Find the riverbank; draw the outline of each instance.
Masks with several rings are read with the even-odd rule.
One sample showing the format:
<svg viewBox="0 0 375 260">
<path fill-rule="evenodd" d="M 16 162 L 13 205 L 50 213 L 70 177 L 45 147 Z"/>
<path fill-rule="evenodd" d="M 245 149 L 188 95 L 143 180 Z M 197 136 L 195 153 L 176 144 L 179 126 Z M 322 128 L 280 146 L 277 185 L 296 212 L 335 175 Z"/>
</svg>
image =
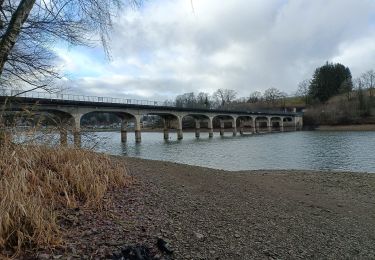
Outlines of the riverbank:
<svg viewBox="0 0 375 260">
<path fill-rule="evenodd" d="M 322 131 L 375 131 L 375 124 L 361 124 L 359 125 L 322 125 L 318 126 L 315 130 Z"/>
<path fill-rule="evenodd" d="M 150 248 L 150 254 L 166 259 L 300 259 L 375 258 L 375 252 L 375 174 L 286 171 L 255 171 L 231 172 L 165 162 L 132 158 L 114 157 L 114 160 L 125 160 L 129 174 L 134 177 L 134 184 L 128 188 L 111 192 L 104 211 L 98 212 L 82 209 L 77 209 L 67 212 L 64 224 L 64 246 L 50 251 L 28 252 L 32 257 L 52 258 L 52 254 L 61 259 L 69 257 L 87 259 L 91 258 L 120 257 L 122 248 L 124 253 L 135 252 L 146 252 L 145 247 Z M 144 246 L 133 249 L 132 245 Z M 168 249 L 174 254 L 167 254 Z"/>
</svg>

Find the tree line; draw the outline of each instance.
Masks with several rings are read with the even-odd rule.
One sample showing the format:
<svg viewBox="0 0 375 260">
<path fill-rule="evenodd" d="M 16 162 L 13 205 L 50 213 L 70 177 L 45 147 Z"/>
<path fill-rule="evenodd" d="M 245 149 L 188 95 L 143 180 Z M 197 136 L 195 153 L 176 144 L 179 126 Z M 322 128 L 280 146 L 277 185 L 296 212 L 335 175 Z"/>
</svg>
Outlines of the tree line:
<svg viewBox="0 0 375 260">
<path fill-rule="evenodd" d="M 174 105 L 178 107 L 192 108 L 221 109 L 247 109 L 270 110 L 285 110 L 289 107 L 297 106 L 305 108 L 307 112 L 319 107 L 326 106 L 326 111 L 335 110 L 335 114 L 340 114 L 339 110 L 345 111 L 349 109 L 356 112 L 360 117 L 370 116 L 372 109 L 375 105 L 374 95 L 375 81 L 375 70 L 369 70 L 363 73 L 357 78 L 353 78 L 350 69 L 342 64 L 326 62 L 323 66 L 316 68 L 311 78 L 301 81 L 298 85 L 297 90 L 294 94 L 289 95 L 274 87 L 266 89 L 263 93 L 259 91 L 253 91 L 246 97 L 238 97 L 237 92 L 231 89 L 219 89 L 211 94 L 203 92 L 197 93 L 192 92 L 179 95 L 174 100 L 165 102 L 166 105 Z M 344 112 L 349 119 L 353 117 Z"/>
<path fill-rule="evenodd" d="M 238 106 L 242 104 L 256 104 L 263 103 L 271 105 L 275 105 L 279 103 L 279 101 L 287 97 L 287 94 L 283 92 L 276 88 L 269 88 L 263 92 L 257 91 L 252 92 L 248 97 L 238 97 L 237 91 L 230 89 L 226 89 L 220 88 L 211 94 L 204 92 L 195 93 L 193 92 L 186 93 L 179 95 L 173 100 L 169 100 L 164 102 L 165 105 L 173 105 L 178 107 L 191 108 L 219 109 L 227 109 L 232 108 Z"/>
</svg>

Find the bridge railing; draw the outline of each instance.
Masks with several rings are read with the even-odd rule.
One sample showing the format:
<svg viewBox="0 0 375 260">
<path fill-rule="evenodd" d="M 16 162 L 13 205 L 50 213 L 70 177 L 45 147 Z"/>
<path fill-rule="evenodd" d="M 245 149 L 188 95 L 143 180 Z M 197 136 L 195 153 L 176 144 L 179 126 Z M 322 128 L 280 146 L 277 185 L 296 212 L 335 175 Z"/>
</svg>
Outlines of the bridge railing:
<svg viewBox="0 0 375 260">
<path fill-rule="evenodd" d="M 0 88 L 0 96 L 17 97 L 31 98 L 42 99 L 61 100 L 74 101 L 95 102 L 104 103 L 130 104 L 137 105 L 163 106 L 174 106 L 174 104 L 167 104 L 164 102 L 146 100 L 142 100 L 123 98 L 117 98 L 107 97 L 93 96 L 77 95 L 73 94 L 53 93 L 46 92 L 30 91 L 26 92 L 22 90 L 6 89 Z"/>
</svg>

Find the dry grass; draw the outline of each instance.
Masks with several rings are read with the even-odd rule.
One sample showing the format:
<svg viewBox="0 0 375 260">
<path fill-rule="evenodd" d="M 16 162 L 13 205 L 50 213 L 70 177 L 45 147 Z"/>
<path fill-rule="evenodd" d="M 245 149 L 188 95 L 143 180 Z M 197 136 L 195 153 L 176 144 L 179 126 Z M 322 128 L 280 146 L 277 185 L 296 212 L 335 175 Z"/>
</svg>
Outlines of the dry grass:
<svg viewBox="0 0 375 260">
<path fill-rule="evenodd" d="M 102 199 L 107 190 L 127 185 L 130 181 L 123 163 L 111 160 L 108 156 L 85 150 L 61 147 L 53 148 L 42 146 L 30 146 L 16 145 L 9 142 L 0 146 L 0 254 L 5 251 L 18 252 L 24 247 L 52 246 L 60 243 L 60 231 L 56 220 L 64 208 L 81 206 L 102 208 Z"/>
</svg>

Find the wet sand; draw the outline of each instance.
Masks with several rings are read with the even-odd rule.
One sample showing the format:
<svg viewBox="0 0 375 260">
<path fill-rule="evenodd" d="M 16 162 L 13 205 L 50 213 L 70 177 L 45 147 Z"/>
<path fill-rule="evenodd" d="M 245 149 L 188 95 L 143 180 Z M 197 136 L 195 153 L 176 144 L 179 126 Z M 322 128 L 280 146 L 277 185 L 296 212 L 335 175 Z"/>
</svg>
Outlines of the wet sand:
<svg viewBox="0 0 375 260">
<path fill-rule="evenodd" d="M 150 248 L 152 254 L 160 259 L 351 259 L 375 259 L 375 174 L 292 171 L 254 171 L 230 172 L 173 163 L 132 158 L 115 157 L 114 160 L 126 160 L 130 174 L 134 177 L 134 184 L 124 190 L 110 192 L 112 199 L 107 199 L 107 208 L 101 212 L 97 213 L 83 209 L 69 211 L 66 216 L 72 222 L 64 224 L 66 245 L 53 251 L 40 252 L 34 256 L 50 258 L 54 254 L 62 258 L 105 258 L 121 256 L 121 250 L 126 246 L 138 244 Z M 159 237 L 168 243 L 168 247 L 174 254 L 168 254 L 159 249 L 155 243 Z"/>
</svg>

